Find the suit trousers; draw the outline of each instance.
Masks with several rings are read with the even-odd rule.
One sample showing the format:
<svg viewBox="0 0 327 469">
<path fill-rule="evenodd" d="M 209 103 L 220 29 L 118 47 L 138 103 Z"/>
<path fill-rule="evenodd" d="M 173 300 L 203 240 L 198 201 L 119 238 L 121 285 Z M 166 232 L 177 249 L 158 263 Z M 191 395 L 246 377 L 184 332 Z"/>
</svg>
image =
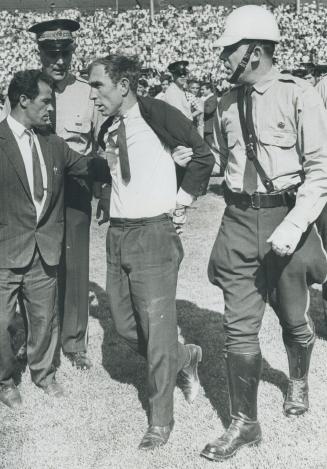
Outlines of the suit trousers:
<svg viewBox="0 0 327 469">
<path fill-rule="evenodd" d="M 61 342 L 63 350 L 67 353 L 82 352 L 87 352 L 88 334 L 89 306 L 89 252 L 91 211 L 90 196 L 88 188 L 80 185 L 79 181 L 74 178 L 66 178 L 65 183 L 66 194 L 65 195 L 65 231 L 63 249 L 59 269 L 59 311 L 61 322 Z"/>
<path fill-rule="evenodd" d="M 181 242 L 170 219 L 165 214 L 157 217 L 131 220 L 112 219 L 107 236 L 107 291 L 109 298 L 110 311 L 117 331 L 132 349 L 145 357 L 148 365 L 149 417 L 150 424 L 162 426 L 168 425 L 173 418 L 173 395 L 177 374 L 188 361 L 189 355 L 186 347 L 178 342 L 176 312 L 176 289 L 179 265 L 183 257 L 183 250 Z"/>
<path fill-rule="evenodd" d="M 39 386 L 46 386 L 54 380 L 55 370 L 53 363 L 58 337 L 57 285 L 57 266 L 49 266 L 44 263 L 37 248 L 30 263 L 27 267 L 14 269 L 0 268 L 0 385 L 12 385 L 16 362 L 11 343 L 10 327 L 14 318 L 18 293 L 20 294 L 25 306 L 28 324 L 27 343 L 27 359 L 31 374 L 32 381 Z"/>
<path fill-rule="evenodd" d="M 258 353 L 260 349 L 258 336 L 267 300 L 269 301 L 278 317 L 283 330 L 284 343 L 294 342 L 305 344 L 311 340 L 314 334 L 313 324 L 309 315 L 309 306 L 310 300 L 308 286 L 313 283 L 322 283 L 327 276 L 327 260 L 315 225 L 311 225 L 303 235 L 295 252 L 290 256 L 280 257 L 271 250 L 271 245 L 266 241 L 277 226 L 281 223 L 288 212 L 289 207 L 263 208 L 259 209 L 238 207 L 231 205 L 226 207 L 219 232 L 211 253 L 208 269 L 209 278 L 212 283 L 222 288 L 225 302 L 224 326 L 226 337 L 226 347 L 228 351 L 240 353 Z"/>
</svg>

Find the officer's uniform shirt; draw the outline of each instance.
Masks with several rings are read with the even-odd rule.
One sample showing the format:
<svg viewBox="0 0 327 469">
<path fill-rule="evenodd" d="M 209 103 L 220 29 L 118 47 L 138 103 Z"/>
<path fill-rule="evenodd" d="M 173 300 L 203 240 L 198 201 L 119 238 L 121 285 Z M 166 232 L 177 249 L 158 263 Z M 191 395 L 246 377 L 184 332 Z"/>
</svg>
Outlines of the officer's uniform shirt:
<svg viewBox="0 0 327 469">
<path fill-rule="evenodd" d="M 325 75 L 325 76 L 321 78 L 319 82 L 317 83 L 315 88 L 316 88 L 317 91 L 322 98 L 325 107 L 327 110 L 327 75 Z"/>
<path fill-rule="evenodd" d="M 188 101 L 185 94 L 175 83 L 171 83 L 167 89 L 162 99 L 164 101 L 180 110 L 188 119 L 192 120 L 191 104 Z"/>
<path fill-rule="evenodd" d="M 124 114 L 124 120 L 131 178 L 129 182 L 125 182 L 122 178 L 119 157 L 114 163 L 109 165 L 112 178 L 112 185 L 110 205 L 110 218 L 147 218 L 170 212 L 175 208 L 176 202 L 185 205 L 190 205 L 194 198 L 180 188 L 176 197 L 177 186 L 175 165 L 171 155 L 171 151 L 163 144 L 155 133 L 141 116 L 138 102 Z M 117 130 L 120 123 L 117 119 L 108 130 L 105 140 L 110 136 L 115 142 L 117 138 Z"/>
<path fill-rule="evenodd" d="M 327 122 L 324 108 L 320 97 L 312 86 L 305 81 L 290 75 L 281 74 L 273 68 L 262 80 L 253 86 L 252 96 L 254 125 L 258 143 L 257 148 L 258 160 L 268 176 L 273 180 L 275 190 L 279 191 L 300 183 L 304 173 L 305 179 L 298 191 L 296 205 L 285 218 L 305 231 L 310 223 L 316 219 L 327 201 Z M 220 153 L 221 163 L 225 170 L 225 180 L 229 189 L 234 192 L 243 192 L 243 181 L 247 157 L 244 144 L 237 105 L 237 86 L 222 97 L 218 105 L 214 133 L 215 145 Z M 258 175 L 257 192 L 267 192 Z"/>
<path fill-rule="evenodd" d="M 69 146 L 74 150 L 82 154 L 86 155 L 92 151 L 92 146 L 96 140 L 96 136 L 100 127 L 101 118 L 95 108 L 92 100 L 90 100 L 90 86 L 81 78 L 68 74 L 65 79 L 57 84 L 55 88 L 56 110 L 56 134 L 64 139 Z"/>
</svg>

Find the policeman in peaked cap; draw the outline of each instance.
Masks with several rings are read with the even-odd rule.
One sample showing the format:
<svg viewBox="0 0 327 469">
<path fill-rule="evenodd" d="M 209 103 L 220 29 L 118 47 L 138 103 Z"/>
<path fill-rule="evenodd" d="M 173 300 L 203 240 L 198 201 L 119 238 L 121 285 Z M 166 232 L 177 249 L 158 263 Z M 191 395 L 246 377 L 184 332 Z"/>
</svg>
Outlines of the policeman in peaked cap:
<svg viewBox="0 0 327 469">
<path fill-rule="evenodd" d="M 168 103 L 179 109 L 186 117 L 192 120 L 191 106 L 186 97 L 185 92 L 187 81 L 188 71 L 187 67 L 190 62 L 183 60 L 171 63 L 168 67 L 168 71 L 172 74 L 173 78 L 173 82 L 171 83 L 162 99 Z"/>
<path fill-rule="evenodd" d="M 90 368 L 91 362 L 87 355 L 88 329 L 89 256 L 89 234 L 91 211 L 91 182 L 76 178 L 68 177 L 65 180 L 65 239 L 59 273 L 59 310 L 62 323 L 61 332 L 61 342 L 63 350 L 74 366 L 84 370 Z M 101 123 L 93 102 L 89 99 L 90 89 L 89 84 L 79 77 L 74 76 L 69 70 L 76 45 L 72 34 L 80 28 L 79 22 L 69 19 L 55 19 L 35 24 L 29 28 L 29 32 L 34 33 L 37 41 L 42 69 L 54 80 L 53 101 L 54 112 L 50 116 L 52 131 L 64 139 L 71 148 L 86 156 L 91 152 L 95 144 L 98 130 Z"/>
<path fill-rule="evenodd" d="M 190 62 L 183 60 L 181 61 L 177 61 L 170 64 L 169 63 L 168 69 L 171 74 L 175 77 L 176 76 L 178 77 L 183 76 L 187 76 L 188 74 L 188 70 L 187 68 Z"/>
</svg>

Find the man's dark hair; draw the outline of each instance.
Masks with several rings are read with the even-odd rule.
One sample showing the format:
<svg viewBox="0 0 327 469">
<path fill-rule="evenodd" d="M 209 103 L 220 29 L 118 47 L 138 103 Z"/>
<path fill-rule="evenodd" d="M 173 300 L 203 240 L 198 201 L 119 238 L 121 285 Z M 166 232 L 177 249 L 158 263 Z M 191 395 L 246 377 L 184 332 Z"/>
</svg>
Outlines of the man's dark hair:
<svg viewBox="0 0 327 469">
<path fill-rule="evenodd" d="M 20 96 L 24 95 L 28 98 L 32 100 L 36 98 L 40 94 L 39 86 L 39 82 L 41 81 L 47 84 L 51 87 L 53 86 L 53 82 L 51 78 L 43 72 L 39 70 L 27 70 L 16 72 L 9 85 L 8 92 L 8 96 L 12 110 L 17 106 L 19 102 Z"/>
<path fill-rule="evenodd" d="M 141 65 L 137 57 L 138 56 L 126 56 L 115 54 L 101 58 L 97 59 L 91 63 L 89 69 L 89 74 L 93 67 L 99 65 L 103 65 L 106 73 L 114 84 L 116 84 L 123 78 L 127 78 L 129 82 L 131 91 L 136 94 L 138 82 L 141 75 Z"/>
<path fill-rule="evenodd" d="M 212 92 L 213 90 L 213 84 L 210 82 L 202 82 L 201 85 L 201 87 L 204 87 Z"/>
<path fill-rule="evenodd" d="M 165 74 L 161 76 L 160 81 L 162 84 L 163 82 L 164 81 L 168 81 L 169 85 L 172 81 L 172 76 L 167 74 Z"/>
</svg>

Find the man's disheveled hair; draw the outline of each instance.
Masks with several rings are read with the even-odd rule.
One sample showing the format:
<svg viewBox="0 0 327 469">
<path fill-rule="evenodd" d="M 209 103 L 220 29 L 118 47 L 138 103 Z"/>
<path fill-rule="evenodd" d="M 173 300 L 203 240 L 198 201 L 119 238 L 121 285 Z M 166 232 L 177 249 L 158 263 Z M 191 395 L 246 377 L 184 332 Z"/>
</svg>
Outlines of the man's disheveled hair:
<svg viewBox="0 0 327 469">
<path fill-rule="evenodd" d="M 23 95 L 32 100 L 36 98 L 40 94 L 39 86 L 39 82 L 43 82 L 47 84 L 51 87 L 53 86 L 53 82 L 51 78 L 42 71 L 33 69 L 34 70 L 27 70 L 16 72 L 9 85 L 8 92 L 8 96 L 12 110 L 18 105 L 20 97 Z"/>
<path fill-rule="evenodd" d="M 103 65 L 106 73 L 114 84 L 116 84 L 123 78 L 128 79 L 130 86 L 131 91 L 136 94 L 138 82 L 141 75 L 141 65 L 137 57 L 138 56 L 126 56 L 117 54 L 113 54 L 105 57 L 94 60 L 90 65 L 89 70 L 89 74 L 93 67 L 99 65 Z"/>
</svg>

